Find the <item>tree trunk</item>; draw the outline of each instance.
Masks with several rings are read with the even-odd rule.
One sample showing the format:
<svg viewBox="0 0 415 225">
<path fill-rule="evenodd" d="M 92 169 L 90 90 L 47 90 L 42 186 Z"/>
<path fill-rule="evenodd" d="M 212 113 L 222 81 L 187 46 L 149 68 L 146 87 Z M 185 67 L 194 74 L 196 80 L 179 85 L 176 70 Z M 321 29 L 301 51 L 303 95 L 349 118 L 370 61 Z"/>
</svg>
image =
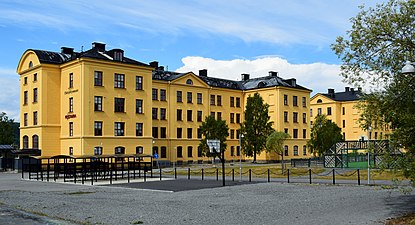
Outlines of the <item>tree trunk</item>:
<svg viewBox="0 0 415 225">
<path fill-rule="evenodd" d="M 255 164 L 256 160 L 256 150 L 254 153 L 254 157 L 253 161 Z"/>
</svg>

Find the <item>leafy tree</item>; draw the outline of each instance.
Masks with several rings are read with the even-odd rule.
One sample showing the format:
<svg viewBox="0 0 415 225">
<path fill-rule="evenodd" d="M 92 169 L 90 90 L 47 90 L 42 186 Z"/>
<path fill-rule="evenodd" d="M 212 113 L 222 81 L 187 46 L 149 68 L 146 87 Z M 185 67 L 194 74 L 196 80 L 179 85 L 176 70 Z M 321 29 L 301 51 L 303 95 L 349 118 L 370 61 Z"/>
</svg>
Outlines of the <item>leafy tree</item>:
<svg viewBox="0 0 415 225">
<path fill-rule="evenodd" d="M 207 144 L 207 140 L 214 139 L 219 140 L 220 142 L 220 152 L 225 151 L 226 149 L 226 138 L 229 136 L 228 127 L 225 120 L 217 119 L 211 116 L 207 116 L 204 121 L 199 127 L 201 131 L 203 137 L 199 146 L 202 150 L 203 154 L 204 155 L 208 157 L 218 157 L 222 160 L 223 160 L 220 153 L 210 153 L 209 148 Z"/>
<path fill-rule="evenodd" d="M 14 125 L 14 121 L 13 119 L 9 119 L 6 113 L 5 112 L 1 112 L 3 113 L 0 113 L 0 144 L 13 144 L 14 142 L 14 128 L 13 130 Z"/>
<path fill-rule="evenodd" d="M 268 111 L 269 105 L 263 102 L 262 97 L 256 92 L 253 96 L 248 96 L 247 101 L 245 112 L 245 121 L 241 125 L 241 132 L 244 136 L 242 143 L 243 153 L 247 156 L 254 156 L 253 162 L 256 162 L 256 155 L 262 152 L 265 148 L 266 144 L 266 140 L 273 130 L 272 125 L 273 123 L 269 121 L 270 117 L 269 118 Z"/>
<path fill-rule="evenodd" d="M 338 37 L 332 48 L 342 61 L 341 74 L 346 81 L 356 86 L 361 86 L 367 78 L 373 84 L 380 83 L 382 89 L 363 97 L 367 104 L 363 108 L 361 121 L 366 128 L 372 124 L 389 124 L 393 130 L 391 137 L 392 144 L 406 149 L 406 157 L 402 160 L 397 160 L 397 167 L 403 169 L 404 173 L 415 183 L 415 120 L 414 116 L 415 106 L 415 100 L 414 74 L 408 76 L 400 73 L 404 61 L 415 61 L 415 1 L 389 0 L 389 1 L 368 9 L 361 7 L 361 11 L 351 19 L 352 29 L 347 32 L 345 37 Z"/>
<path fill-rule="evenodd" d="M 284 150 L 283 145 L 285 140 L 291 137 L 290 136 L 290 135 L 284 132 L 280 132 L 274 131 L 268 137 L 266 141 L 266 151 L 269 152 L 273 152 L 281 156 L 281 161 L 282 173 L 284 173 Z"/>
<path fill-rule="evenodd" d="M 322 155 L 334 144 L 339 141 L 342 141 L 343 139 L 341 132 L 341 128 L 340 128 L 333 122 L 327 119 L 326 115 L 317 115 L 315 118 L 314 124 L 311 130 L 311 137 L 307 144 L 311 151 L 315 155 Z"/>
</svg>

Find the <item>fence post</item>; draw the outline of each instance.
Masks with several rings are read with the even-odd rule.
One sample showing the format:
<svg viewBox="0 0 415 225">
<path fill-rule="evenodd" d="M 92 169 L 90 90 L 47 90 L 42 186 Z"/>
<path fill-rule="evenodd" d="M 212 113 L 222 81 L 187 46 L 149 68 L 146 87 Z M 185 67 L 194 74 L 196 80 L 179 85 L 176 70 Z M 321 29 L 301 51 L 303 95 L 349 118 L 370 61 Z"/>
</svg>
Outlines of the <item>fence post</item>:
<svg viewBox="0 0 415 225">
<path fill-rule="evenodd" d="M 232 168 L 232 181 L 234 181 L 234 168 Z"/>
<path fill-rule="evenodd" d="M 311 173 L 311 169 L 309 169 L 309 184 L 312 184 Z"/>
<path fill-rule="evenodd" d="M 201 177 L 202 175 L 202 180 L 204 180 L 204 169 L 202 167 L 202 172 Z"/>
<path fill-rule="evenodd" d="M 177 178 L 177 168 L 174 168 L 174 176 L 176 180 Z"/>
<path fill-rule="evenodd" d="M 249 182 L 251 182 L 251 169 L 249 169 Z"/>
<path fill-rule="evenodd" d="M 335 169 L 332 170 L 333 176 L 333 186 L 335 183 Z"/>
<path fill-rule="evenodd" d="M 160 182 L 162 179 L 162 170 L 163 169 L 159 168 L 160 170 L 159 174 L 160 172 Z"/>
<path fill-rule="evenodd" d="M 361 170 L 357 169 L 358 179 L 358 185 L 360 185 L 360 171 Z"/>
<path fill-rule="evenodd" d="M 270 182 L 270 171 L 269 167 L 267 171 L 268 175 L 267 173 L 268 177 L 268 182 Z"/>
<path fill-rule="evenodd" d="M 188 180 L 190 180 L 190 166 L 188 169 Z"/>
<path fill-rule="evenodd" d="M 308 167 L 312 166 L 311 165 L 311 159 L 309 157 L 308 162 Z"/>
<path fill-rule="evenodd" d="M 290 175 L 289 171 L 291 170 L 287 169 L 287 175 L 288 183 L 290 183 L 290 179 L 289 175 Z"/>
<path fill-rule="evenodd" d="M 216 168 L 216 179 L 218 182 L 218 168 Z"/>
</svg>

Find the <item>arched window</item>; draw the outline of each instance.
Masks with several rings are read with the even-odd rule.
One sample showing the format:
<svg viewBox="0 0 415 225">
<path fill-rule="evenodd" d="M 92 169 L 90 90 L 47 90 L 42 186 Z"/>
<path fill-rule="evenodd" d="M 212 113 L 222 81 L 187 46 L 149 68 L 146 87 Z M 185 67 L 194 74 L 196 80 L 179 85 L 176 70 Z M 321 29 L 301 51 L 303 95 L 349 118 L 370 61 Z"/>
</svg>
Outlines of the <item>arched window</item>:
<svg viewBox="0 0 415 225">
<path fill-rule="evenodd" d="M 284 145 L 284 156 L 289 156 L 289 152 L 287 144 L 285 147 Z"/>
<path fill-rule="evenodd" d="M 98 146 L 94 147 L 94 155 L 102 155 L 103 148 L 101 146 Z"/>
<path fill-rule="evenodd" d="M 189 78 L 186 82 L 186 84 L 191 85 L 193 85 L 193 81 L 190 79 Z"/>
<path fill-rule="evenodd" d="M 28 149 L 28 145 L 29 139 L 28 141 L 28 136 L 24 135 L 26 136 L 23 136 L 23 149 Z"/>
<path fill-rule="evenodd" d="M 125 147 L 120 146 L 116 146 L 118 147 L 115 147 L 115 154 L 125 154 Z"/>
<path fill-rule="evenodd" d="M 317 103 L 322 103 L 322 101 L 323 100 L 319 99 L 318 98 Z"/>
<path fill-rule="evenodd" d="M 293 152 L 294 156 L 298 156 L 298 146 L 294 146 L 294 151 Z"/>
<path fill-rule="evenodd" d="M 32 145 L 33 147 L 31 148 L 35 149 L 38 149 L 39 147 L 39 140 L 38 135 L 33 135 L 32 138 Z"/>
<path fill-rule="evenodd" d="M 143 154 L 143 147 L 141 146 L 137 146 L 136 149 L 136 154 Z"/>
<path fill-rule="evenodd" d="M 33 66 L 33 62 L 31 60 L 29 63 L 29 68 L 32 68 Z"/>
<path fill-rule="evenodd" d="M 265 87 L 266 86 L 265 82 L 259 82 L 257 86 L 259 88 Z"/>
</svg>

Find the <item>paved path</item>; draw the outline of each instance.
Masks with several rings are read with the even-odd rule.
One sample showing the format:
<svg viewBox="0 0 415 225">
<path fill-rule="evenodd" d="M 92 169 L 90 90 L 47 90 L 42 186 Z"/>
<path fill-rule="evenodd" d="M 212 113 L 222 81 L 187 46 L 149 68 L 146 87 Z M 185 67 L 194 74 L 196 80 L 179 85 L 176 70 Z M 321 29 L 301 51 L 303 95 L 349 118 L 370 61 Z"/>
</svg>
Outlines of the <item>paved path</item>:
<svg viewBox="0 0 415 225">
<path fill-rule="evenodd" d="M 388 218 L 399 216 L 406 212 L 415 212 L 415 191 L 408 195 L 403 195 L 398 189 L 384 189 L 379 186 L 292 184 L 272 182 L 268 183 L 254 183 L 222 187 L 217 185 L 217 181 L 188 180 L 184 179 L 169 181 L 155 181 L 146 183 L 154 188 L 144 190 L 142 186 L 127 185 L 97 186 L 21 180 L 19 174 L 0 173 L 0 213 L 6 209 L 6 213 L 0 214 L 0 224 L 6 224 L 12 216 L 7 213 L 9 209 L 13 210 L 18 209 L 17 214 L 29 215 L 38 219 L 37 215 L 43 215 L 42 219 L 47 218 L 72 224 L 80 223 L 99 224 L 260 224 L 380 224 Z M 201 188 L 196 190 L 190 188 L 184 191 L 163 190 L 163 187 L 191 187 L 197 185 Z M 205 187 L 213 184 L 217 186 Z M 46 221 L 44 224 L 53 224 Z"/>
</svg>

